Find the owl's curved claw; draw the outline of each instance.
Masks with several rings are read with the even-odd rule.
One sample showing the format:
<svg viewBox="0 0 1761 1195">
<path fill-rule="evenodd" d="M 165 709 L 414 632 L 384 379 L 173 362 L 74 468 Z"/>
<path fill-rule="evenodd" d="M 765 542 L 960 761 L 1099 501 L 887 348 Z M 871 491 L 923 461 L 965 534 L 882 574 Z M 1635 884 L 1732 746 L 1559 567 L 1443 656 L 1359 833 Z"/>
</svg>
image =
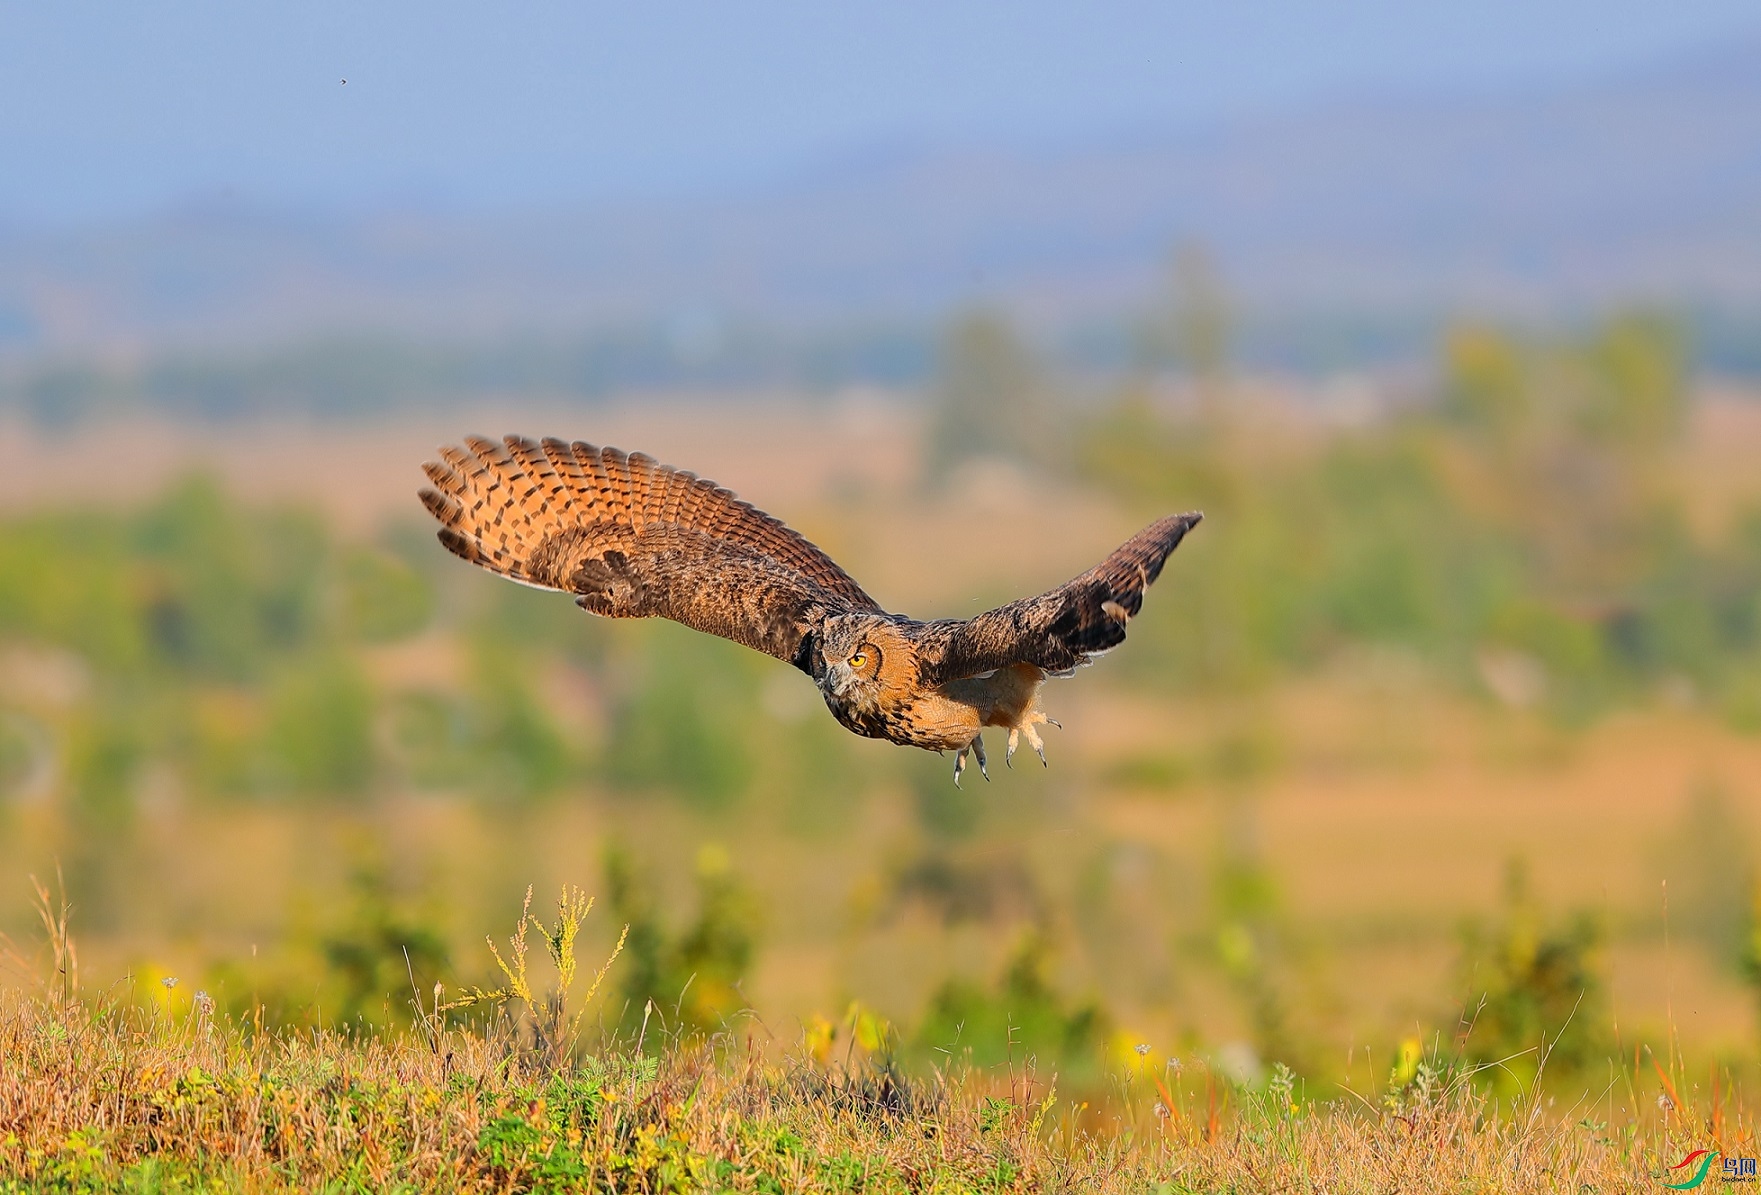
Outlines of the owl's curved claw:
<svg viewBox="0 0 1761 1195">
<path fill-rule="evenodd" d="M 1045 715 L 1042 711 L 1032 710 L 1024 716 L 1021 722 L 1009 729 L 1005 760 L 1012 767 L 1012 757 L 1017 748 L 1020 737 L 1024 735 L 1044 766 L 1049 766 L 1044 751 L 1043 742 L 1034 727 L 1042 722 L 1062 729 L 1061 724 Z"/>
<path fill-rule="evenodd" d="M 960 784 L 960 780 L 966 765 L 966 760 L 969 752 L 975 757 L 982 776 L 988 782 L 987 760 L 984 749 L 981 736 L 976 736 L 968 744 L 957 751 L 954 766 L 953 779 L 957 788 Z"/>
</svg>

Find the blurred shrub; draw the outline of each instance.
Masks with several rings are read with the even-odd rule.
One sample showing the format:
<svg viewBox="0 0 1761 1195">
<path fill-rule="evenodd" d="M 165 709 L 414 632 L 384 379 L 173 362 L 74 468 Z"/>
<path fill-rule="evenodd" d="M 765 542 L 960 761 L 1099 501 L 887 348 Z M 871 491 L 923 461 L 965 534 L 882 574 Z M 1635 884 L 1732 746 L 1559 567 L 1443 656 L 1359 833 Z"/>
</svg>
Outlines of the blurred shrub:
<svg viewBox="0 0 1761 1195">
<path fill-rule="evenodd" d="M 1742 948 L 1737 960 L 1742 976 L 1746 980 L 1761 1012 L 1761 877 L 1751 877 L 1749 889 L 1749 900 L 1743 925 Z"/>
<path fill-rule="evenodd" d="M 45 746 L 46 733 L 37 723 L 21 714 L 0 710 L 0 799 L 16 795 L 23 789 L 40 763 Z"/>
<path fill-rule="evenodd" d="M 276 651 L 303 647 L 319 628 L 323 557 L 327 548 L 322 527 L 309 517 L 287 512 L 265 512 L 251 517 L 223 495 L 215 482 L 198 476 L 179 485 L 143 514 L 132 533 L 138 550 L 137 582 L 148 593 L 145 620 L 152 644 L 166 663 L 195 674 L 237 681 L 254 675 Z"/>
<path fill-rule="evenodd" d="M 1511 1092 L 1527 1087 L 1541 1071 L 1554 1078 L 1572 1077 L 1608 1057 L 1606 989 L 1599 953 L 1603 934 L 1599 921 L 1585 912 L 1549 925 L 1529 888 L 1526 867 L 1514 861 L 1507 871 L 1502 917 L 1490 924 L 1473 923 L 1464 930 L 1459 983 L 1467 995 L 1460 1018 L 1464 1058 L 1491 1067 L 1489 1078 L 1496 1087 Z"/>
<path fill-rule="evenodd" d="M 79 825 L 87 831 L 114 830 L 128 826 L 134 819 L 133 783 L 147 750 L 141 726 L 129 717 L 129 709 L 107 704 L 84 710 L 68 727 L 65 765 L 67 769 L 71 809 Z"/>
<path fill-rule="evenodd" d="M 422 576 L 407 563 L 387 554 L 356 547 L 342 558 L 339 581 L 342 620 L 359 638 L 371 642 L 394 641 L 422 630 L 432 614 L 433 596 Z"/>
<path fill-rule="evenodd" d="M 347 795 L 363 792 L 374 777 L 376 756 L 372 733 L 374 697 L 358 670 L 346 658 L 327 654 L 293 665 L 276 682 L 270 694 L 266 745 L 278 785 L 304 794 Z"/>
<path fill-rule="evenodd" d="M 1324 1017 L 1326 1001 L 1321 993 L 1311 990 L 1295 995 L 1304 961 L 1273 875 L 1262 856 L 1258 840 L 1257 811 L 1253 798 L 1239 788 L 1225 798 L 1220 839 L 1212 859 L 1210 951 L 1238 1002 L 1252 1034 L 1253 1065 L 1245 1069 L 1257 1072 L 1261 1061 L 1279 1062 L 1305 1074 L 1318 1070 L 1314 1056 L 1322 1035 L 1311 1019 Z M 1235 785 L 1245 784 L 1254 773 L 1244 772 Z M 1311 1021 L 1299 1023 L 1299 1014 L 1305 1010 Z"/>
<path fill-rule="evenodd" d="M 751 733 L 757 693 L 753 666 L 763 664 L 737 645 L 700 636 L 675 626 L 647 628 L 634 639 L 633 654 L 619 678 L 622 686 L 608 736 L 606 770 L 613 782 L 630 789 L 664 788 L 701 807 L 716 808 L 731 805 L 746 789 L 756 770 L 747 743 Z"/>
<path fill-rule="evenodd" d="M 225 800 L 279 793 L 360 796 L 385 774 L 380 699 L 358 644 L 391 642 L 425 627 L 433 605 L 427 581 L 400 558 L 366 545 L 338 545 L 318 519 L 301 511 L 243 506 L 199 475 L 178 483 L 138 511 L 33 515 L 12 521 L 0 536 L 0 639 L 19 641 L 79 682 L 55 685 L 50 701 L 65 706 L 65 723 L 48 740 L 59 744 L 66 797 L 86 825 L 126 826 L 143 776 L 164 777 L 192 795 Z"/>
<path fill-rule="evenodd" d="M 435 1001 L 434 984 L 450 974 L 449 951 L 430 902 L 395 879 L 386 841 L 358 832 L 343 841 L 348 862 L 340 883 L 322 881 L 293 904 L 290 930 L 261 952 L 253 945 L 248 955 L 227 953 L 213 959 L 206 969 L 205 986 L 240 1022 L 333 1028 L 416 1024 L 416 1001 L 426 1009 Z"/>
<path fill-rule="evenodd" d="M 913 1040 L 918 1053 L 960 1054 L 968 1051 L 974 1064 L 983 1067 L 1037 1060 L 1044 1073 L 1054 1070 L 1079 1081 L 1099 1068 L 1110 1021 L 1098 1003 L 1071 1000 L 1059 995 L 1050 981 L 1051 945 L 1043 929 L 1031 930 L 1015 948 L 995 983 L 988 987 L 963 979 L 949 979 L 934 992 Z"/>
<path fill-rule="evenodd" d="M 676 931 L 669 930 L 659 914 L 651 884 L 628 849 L 613 843 L 605 853 L 604 866 L 613 917 L 629 926 L 622 962 L 624 1004 L 621 1026 L 632 1034 L 654 1016 L 655 1043 L 665 1034 L 715 1033 L 727 1027 L 728 1019 L 747 1006 L 739 987 L 750 968 L 755 948 L 759 912 L 753 897 L 734 872 L 731 861 L 721 848 L 707 845 L 698 852 L 695 873 L 697 913 L 690 925 Z"/>
<path fill-rule="evenodd" d="M 784 828 L 804 837 L 825 837 L 848 829 L 857 821 L 874 771 L 862 754 L 871 745 L 854 742 L 848 732 L 824 714 L 819 693 L 807 678 L 792 672 L 788 674 L 774 674 L 765 685 L 786 685 L 799 696 L 803 709 L 789 711 L 787 719 L 773 719 L 766 734 L 758 736 L 764 747 L 753 755 L 761 795 L 779 808 Z"/>
<path fill-rule="evenodd" d="M 1675 827 L 1656 841 L 1656 866 L 1666 886 L 1668 929 L 1702 947 L 1713 965 L 1726 970 L 1742 970 L 1748 945 L 1751 893 L 1756 875 L 1748 828 L 1733 807 L 1731 792 L 1716 778 L 1705 778 L 1693 786 Z"/>
<path fill-rule="evenodd" d="M 481 659 L 470 689 L 463 694 L 429 689 L 400 694 L 391 711 L 392 737 L 405 773 L 420 787 L 472 793 L 494 802 L 519 803 L 551 793 L 580 772 L 581 757 L 556 726 L 519 659 Z"/>
<path fill-rule="evenodd" d="M 140 667 L 147 659 L 147 626 L 133 573 L 125 524 L 118 518 L 81 513 L 31 515 L 8 521 L 0 538 L 0 634 L 69 649 L 108 670 L 127 671 Z"/>
<path fill-rule="evenodd" d="M 469 750 L 480 790 L 517 799 L 552 791 L 570 775 L 574 760 L 569 746 L 535 687 L 536 667 L 528 653 L 514 650 L 504 643 L 484 642 L 478 644 L 470 692 Z"/>
<path fill-rule="evenodd" d="M 989 806 L 980 785 L 956 786 L 951 782 L 947 768 L 938 757 L 934 764 L 910 767 L 907 772 L 917 822 L 932 840 L 955 841 L 971 838 L 979 828 Z"/>
<path fill-rule="evenodd" d="M 432 985 L 449 970 L 449 956 L 443 938 L 427 919 L 394 891 L 384 854 L 376 848 L 364 848 L 351 869 L 343 915 L 319 935 L 318 946 L 326 977 L 334 982 L 323 984 L 321 1005 L 332 1010 L 338 1023 L 409 1024 L 416 1020 L 415 1001 L 430 1001 Z M 290 991 L 290 1005 L 302 1000 Z"/>
<path fill-rule="evenodd" d="M 1042 915 L 1045 904 L 1032 871 L 1018 850 L 989 848 L 975 844 L 952 845 L 932 843 L 891 865 L 884 879 L 884 903 L 873 912 L 884 921 L 911 906 L 919 906 L 950 926 L 966 923 L 1003 923 Z"/>
</svg>

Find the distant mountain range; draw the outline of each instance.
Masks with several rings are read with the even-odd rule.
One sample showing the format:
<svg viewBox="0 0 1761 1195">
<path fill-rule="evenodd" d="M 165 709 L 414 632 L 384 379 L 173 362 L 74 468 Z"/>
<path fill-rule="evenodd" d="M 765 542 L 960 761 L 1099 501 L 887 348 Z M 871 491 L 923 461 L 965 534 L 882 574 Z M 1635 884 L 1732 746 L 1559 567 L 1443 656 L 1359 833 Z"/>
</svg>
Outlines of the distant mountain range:
<svg viewBox="0 0 1761 1195">
<path fill-rule="evenodd" d="M 74 350 L 247 345 L 361 332 L 426 340 L 560 333 L 607 326 L 662 328 L 677 344 L 712 343 L 729 320 L 803 329 L 922 322 L 974 301 L 1010 308 L 1040 327 L 1066 330 L 1114 322 L 1150 300 L 1176 243 L 1205 244 L 1241 308 L 1266 328 L 1329 320 L 1342 327 L 1420 328 L 1451 311 L 1556 319 L 1632 302 L 1669 304 L 1746 328 L 1738 313 L 1761 311 L 1761 42 L 1748 42 L 1613 78 L 1528 94 L 1343 98 L 1209 128 L 1135 134 L 1055 149 L 968 145 L 859 154 L 746 193 L 524 213 L 305 213 L 231 200 L 200 203 L 127 225 L 66 230 L 0 229 L 0 349 L 15 358 Z"/>
</svg>

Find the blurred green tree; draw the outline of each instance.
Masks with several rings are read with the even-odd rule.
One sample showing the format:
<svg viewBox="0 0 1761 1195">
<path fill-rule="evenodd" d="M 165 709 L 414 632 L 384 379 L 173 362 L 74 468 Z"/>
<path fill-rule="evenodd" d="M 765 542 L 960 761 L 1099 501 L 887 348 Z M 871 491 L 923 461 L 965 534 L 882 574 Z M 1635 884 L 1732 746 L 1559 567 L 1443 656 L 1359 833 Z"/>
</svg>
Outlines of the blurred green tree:
<svg viewBox="0 0 1761 1195">
<path fill-rule="evenodd" d="M 1001 314 L 974 311 L 956 320 L 945 335 L 927 435 L 926 465 L 931 478 L 942 479 L 961 462 L 974 457 L 1001 457 L 1041 468 L 1065 468 L 1068 441 L 1054 429 L 1054 400 L 1045 368 Z"/>
<path fill-rule="evenodd" d="M 1230 413 L 1214 418 L 1155 408 L 1144 389 L 1132 389 L 1086 428 L 1080 452 L 1084 473 L 1150 512 L 1202 506 L 1212 520 L 1190 546 L 1184 584 L 1146 613 L 1122 668 L 1144 681 L 1170 687 L 1241 688 L 1319 663 L 1353 643 L 1392 643 L 1421 653 L 1440 670 L 1472 685 L 1513 659 L 1537 681 L 1526 688 L 1554 715 L 1577 722 L 1664 681 L 1722 695 L 1728 709 L 1746 709 L 1741 664 L 1755 650 L 1757 554 L 1738 536 L 1709 551 L 1687 530 L 1671 462 L 1686 423 L 1687 391 L 1680 337 L 1666 320 L 1619 317 L 1575 340 L 1532 343 L 1481 325 L 1458 328 L 1445 340 L 1439 401 L 1358 431 L 1328 435 L 1306 454 L 1267 459 Z"/>
<path fill-rule="evenodd" d="M 1184 372 L 1194 387 L 1201 413 L 1209 420 L 1222 418 L 1232 354 L 1233 319 L 1227 292 L 1212 254 L 1199 242 L 1188 242 L 1176 247 L 1169 257 L 1165 288 L 1138 329 L 1137 346 L 1140 367 L 1152 374 L 1176 368 Z"/>
</svg>

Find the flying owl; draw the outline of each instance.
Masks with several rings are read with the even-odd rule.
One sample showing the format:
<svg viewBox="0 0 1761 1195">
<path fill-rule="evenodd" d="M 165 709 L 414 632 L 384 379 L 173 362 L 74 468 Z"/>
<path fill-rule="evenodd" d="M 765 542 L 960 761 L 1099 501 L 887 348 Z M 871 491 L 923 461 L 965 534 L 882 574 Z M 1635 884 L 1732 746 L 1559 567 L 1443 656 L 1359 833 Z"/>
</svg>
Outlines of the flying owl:
<svg viewBox="0 0 1761 1195">
<path fill-rule="evenodd" d="M 981 732 L 988 726 L 1007 731 L 1007 762 L 1023 738 L 1045 762 L 1039 724 L 1059 725 L 1038 708 L 1040 688 L 1049 677 L 1064 677 L 1118 645 L 1169 554 L 1202 516 L 1196 512 L 1163 517 L 1128 540 L 1096 567 L 1055 589 L 964 619 L 917 621 L 886 612 L 842 569 L 809 541 L 722 487 L 647 456 L 589 444 L 508 436 L 501 442 L 473 436 L 423 467 L 434 488 L 421 489 L 421 501 L 440 523 L 439 542 L 462 559 L 526 585 L 572 593 L 584 611 L 612 618 L 664 617 L 776 657 L 812 677 L 834 718 L 856 734 L 939 752 L 953 750 L 956 785 L 971 754 L 988 780 Z"/>
</svg>

